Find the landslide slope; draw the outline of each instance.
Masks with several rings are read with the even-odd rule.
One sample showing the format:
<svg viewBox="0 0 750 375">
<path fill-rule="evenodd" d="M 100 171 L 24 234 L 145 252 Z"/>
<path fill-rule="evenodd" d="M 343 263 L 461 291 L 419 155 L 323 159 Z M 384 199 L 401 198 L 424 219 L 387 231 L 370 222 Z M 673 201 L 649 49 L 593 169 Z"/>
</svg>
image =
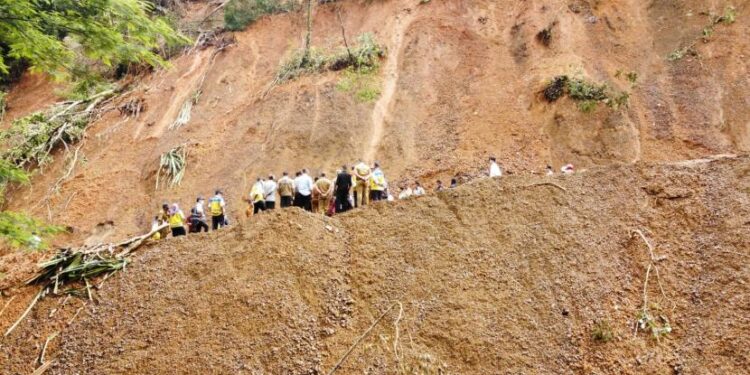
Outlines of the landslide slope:
<svg viewBox="0 0 750 375">
<path fill-rule="evenodd" d="M 536 0 L 514 1 L 480 0 L 433 1 L 422 4 L 417 0 L 365 1 L 351 0 L 315 5 L 313 46 L 329 52 L 343 46 L 337 12 L 339 7 L 350 44 L 362 33 L 372 33 L 388 54 L 372 77 L 379 94 L 371 101 L 359 101 L 354 92 L 342 89 L 346 74 L 339 72 L 309 75 L 268 89 L 284 59 L 300 46 L 306 25 L 303 12 L 267 16 L 235 35 L 236 42 L 212 59 L 214 48 L 195 49 L 174 59 L 172 68 L 137 77 L 137 83 L 90 127 L 76 166 L 57 189 L 49 190 L 70 170 L 62 154 L 34 180 L 33 186 L 9 194 L 9 207 L 76 228 L 75 240 L 93 236 L 113 241 L 148 230 L 155 210 L 163 201 L 191 203 L 198 194 L 207 195 L 220 186 L 228 196 L 232 218 L 240 217 L 246 208 L 242 200 L 256 176 L 308 168 L 329 173 L 342 164 L 361 157 L 380 160 L 392 183 L 419 176 L 429 185 L 437 178 L 477 174 L 489 154 L 495 154 L 510 171 L 525 173 L 570 162 L 579 167 L 638 161 L 671 161 L 750 150 L 750 71 L 748 67 L 750 24 L 748 1 Z M 568 97 L 549 104 L 539 95 L 545 84 L 558 75 L 579 76 L 630 94 L 630 106 L 616 111 L 601 105 L 591 113 L 582 113 Z M 159 156 L 182 143 L 191 149 L 182 185 L 173 189 L 154 189 Z M 9 94 L 9 120 L 37 109 L 50 98 L 53 87 L 31 78 Z M 723 15 L 731 5 L 736 9 L 735 23 L 717 25 L 705 42 L 701 37 L 711 15 Z M 185 17 L 199 21 L 216 6 L 204 1 L 187 2 Z M 188 124 L 177 130 L 169 129 L 183 107 L 201 91 Z M 122 116 L 117 107 L 129 101 L 143 99 L 144 111 L 138 116 Z M 667 61 L 671 52 L 686 50 L 682 59 Z M 542 30 L 550 31 L 547 45 L 537 37 Z M 112 222 L 113 228 L 96 230 L 98 224 Z M 635 77 L 634 87 L 625 77 Z"/>
<path fill-rule="evenodd" d="M 750 158 L 693 161 L 666 165 L 638 165 L 596 168 L 587 173 L 562 177 L 514 177 L 480 180 L 449 191 L 412 200 L 379 204 L 330 219 L 292 209 L 259 216 L 228 230 L 162 242 L 141 251 L 126 272 L 112 276 L 98 293 L 50 348 L 54 374 L 176 373 L 301 374 L 327 373 L 373 322 L 378 322 L 337 370 L 342 374 L 446 373 L 476 374 L 740 374 L 750 365 Z M 48 298 L 3 343 L 0 357 L 5 373 L 29 373 L 41 344 L 55 326 L 48 317 L 59 301 Z M 633 329 L 644 304 L 651 313 L 669 320 L 673 331 L 657 339 L 649 333 Z M 653 245 L 653 258 L 644 242 L 633 230 L 641 230 Z M 613 334 L 610 341 L 593 339 L 596 332 Z M 0 324 L 3 329 L 11 322 L 7 316 Z M 63 309 L 75 311 L 78 301 Z"/>
</svg>

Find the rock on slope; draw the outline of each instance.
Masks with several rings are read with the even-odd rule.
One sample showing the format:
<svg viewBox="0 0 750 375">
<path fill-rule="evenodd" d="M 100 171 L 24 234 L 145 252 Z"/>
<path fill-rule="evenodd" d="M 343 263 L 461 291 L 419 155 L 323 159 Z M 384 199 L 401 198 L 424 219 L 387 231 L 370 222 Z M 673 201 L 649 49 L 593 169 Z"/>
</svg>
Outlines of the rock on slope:
<svg viewBox="0 0 750 375">
<path fill-rule="evenodd" d="M 227 231 L 166 241 L 141 252 L 125 272 L 110 279 L 98 295 L 99 304 L 89 304 L 60 339 L 52 374 L 112 374 L 116 373 L 185 374 L 193 373 L 300 374 L 326 373 L 383 312 L 388 312 L 341 366 L 340 374 L 446 373 L 469 374 L 740 374 L 750 366 L 747 348 L 750 337 L 750 158 L 601 168 L 583 174 L 551 178 L 512 177 L 496 180 L 481 180 L 443 193 L 414 200 L 380 204 L 330 219 L 291 210 L 260 216 Z M 38 308 L 2 348 L 2 358 L 8 373 L 30 372 L 50 309 L 57 303 Z M 648 310 L 669 320 L 674 331 L 658 339 L 633 327 L 643 306 L 645 276 L 651 259 L 644 241 L 631 231 L 641 229 L 654 245 L 654 264 L 647 288 Z M 614 337 L 608 342 L 593 340 L 592 334 L 607 321 Z"/>
</svg>

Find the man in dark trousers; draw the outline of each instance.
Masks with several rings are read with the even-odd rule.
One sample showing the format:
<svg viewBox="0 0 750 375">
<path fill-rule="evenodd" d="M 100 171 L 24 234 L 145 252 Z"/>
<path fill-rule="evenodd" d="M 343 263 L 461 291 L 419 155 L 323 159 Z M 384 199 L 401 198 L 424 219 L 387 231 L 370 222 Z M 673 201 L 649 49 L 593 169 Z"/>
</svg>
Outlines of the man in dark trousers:
<svg viewBox="0 0 750 375">
<path fill-rule="evenodd" d="M 343 165 L 341 170 L 336 179 L 334 191 L 336 203 L 336 213 L 344 212 L 351 209 L 348 198 L 350 190 L 352 187 L 352 175 L 348 173 L 346 165 Z"/>
</svg>

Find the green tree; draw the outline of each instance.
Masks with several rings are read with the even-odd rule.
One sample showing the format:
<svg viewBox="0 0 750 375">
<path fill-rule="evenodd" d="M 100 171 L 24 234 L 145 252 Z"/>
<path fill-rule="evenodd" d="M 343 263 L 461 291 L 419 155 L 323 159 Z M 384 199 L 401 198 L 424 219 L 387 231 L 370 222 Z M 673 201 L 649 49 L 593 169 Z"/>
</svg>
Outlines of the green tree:
<svg viewBox="0 0 750 375">
<path fill-rule="evenodd" d="M 55 75 L 68 75 L 79 55 L 108 66 L 124 63 L 144 63 L 154 66 L 164 65 L 165 61 L 157 52 L 158 48 L 186 43 L 187 39 L 174 30 L 164 19 L 150 16 L 154 9 L 152 3 L 144 0 L 0 0 L 0 46 L 3 50 L 0 56 L 0 74 L 8 74 L 7 60 L 26 61 L 32 70 L 46 72 Z"/>
<path fill-rule="evenodd" d="M 61 232 L 64 229 L 54 226 L 49 226 L 24 214 L 10 211 L 0 211 L 0 237 L 13 246 L 22 246 L 36 248 L 43 246 L 41 242 L 43 237 Z M 8 162 L 0 160 L 0 186 L 5 186 L 9 183 L 29 183 L 29 178 L 27 173 Z"/>
</svg>

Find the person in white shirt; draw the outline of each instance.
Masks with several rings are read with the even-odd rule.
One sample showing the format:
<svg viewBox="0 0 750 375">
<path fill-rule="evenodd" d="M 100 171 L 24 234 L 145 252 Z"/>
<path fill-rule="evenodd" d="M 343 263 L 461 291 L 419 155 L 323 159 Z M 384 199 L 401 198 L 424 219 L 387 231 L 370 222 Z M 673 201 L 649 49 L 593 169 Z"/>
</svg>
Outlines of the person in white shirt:
<svg viewBox="0 0 750 375">
<path fill-rule="evenodd" d="M 404 189 L 403 187 L 398 197 L 399 200 L 407 199 L 411 197 L 413 194 L 413 193 L 412 189 L 408 186 L 407 185 Z"/>
<path fill-rule="evenodd" d="M 547 164 L 546 171 L 546 175 L 548 176 L 552 176 L 554 175 L 554 171 L 552 166 L 548 165 Z"/>
<path fill-rule="evenodd" d="M 573 174 L 574 172 L 574 166 L 571 164 L 567 164 L 562 167 L 561 166 L 561 170 L 562 174 Z"/>
<path fill-rule="evenodd" d="M 492 177 L 501 177 L 502 173 L 501 169 L 497 163 L 496 158 L 494 157 L 490 157 L 489 159 L 490 163 L 489 176 Z"/>
<path fill-rule="evenodd" d="M 275 175 L 269 175 L 267 180 L 263 184 L 264 191 L 265 209 L 267 210 L 271 210 L 275 209 L 276 197 L 276 193 L 278 186 L 275 180 Z"/>
<path fill-rule="evenodd" d="M 421 185 L 419 181 L 415 182 L 415 188 L 413 192 L 413 195 L 416 196 L 422 196 L 426 194 L 425 190 Z"/>
<path fill-rule="evenodd" d="M 198 233 L 202 230 L 206 232 L 210 231 L 206 220 L 206 216 L 204 208 L 204 199 L 201 197 L 197 197 L 195 206 L 191 209 L 190 224 L 190 233 Z"/>
<path fill-rule="evenodd" d="M 303 169 L 302 171 L 297 173 L 297 177 L 294 179 L 295 187 L 296 195 L 295 193 L 294 206 L 302 208 L 308 211 L 312 211 L 312 202 L 311 197 L 313 186 L 313 181 L 311 177 L 307 174 L 307 170 Z"/>
</svg>

